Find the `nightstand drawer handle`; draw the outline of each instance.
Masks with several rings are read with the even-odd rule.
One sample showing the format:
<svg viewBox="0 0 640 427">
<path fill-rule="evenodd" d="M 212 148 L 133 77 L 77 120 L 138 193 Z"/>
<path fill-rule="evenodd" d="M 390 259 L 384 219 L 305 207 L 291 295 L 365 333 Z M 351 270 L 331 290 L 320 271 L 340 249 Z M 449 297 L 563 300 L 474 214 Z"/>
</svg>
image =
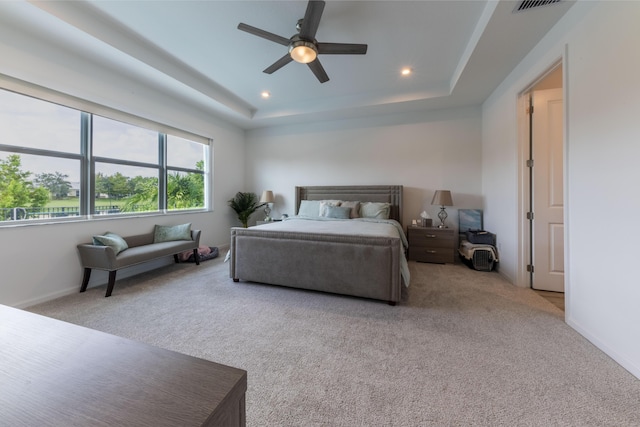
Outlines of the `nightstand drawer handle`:
<svg viewBox="0 0 640 427">
<path fill-rule="evenodd" d="M 428 234 L 424 236 L 427 236 L 425 237 L 433 238 L 437 237 L 436 235 L 432 234 Z"/>
<path fill-rule="evenodd" d="M 438 252 L 435 250 L 426 250 L 427 254 L 428 253 L 434 254 Z"/>
</svg>

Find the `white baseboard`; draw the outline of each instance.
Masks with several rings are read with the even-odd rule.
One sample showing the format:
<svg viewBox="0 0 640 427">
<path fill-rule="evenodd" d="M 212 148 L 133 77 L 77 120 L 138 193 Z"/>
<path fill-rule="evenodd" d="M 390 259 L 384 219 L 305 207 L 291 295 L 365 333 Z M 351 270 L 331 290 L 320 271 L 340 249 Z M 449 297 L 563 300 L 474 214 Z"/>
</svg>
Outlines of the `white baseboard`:
<svg viewBox="0 0 640 427">
<path fill-rule="evenodd" d="M 572 318 L 568 317 L 566 323 L 607 355 L 637 378 L 640 379 L 640 367 L 633 363 L 630 359 L 615 351 L 587 330 L 583 328 Z"/>
</svg>

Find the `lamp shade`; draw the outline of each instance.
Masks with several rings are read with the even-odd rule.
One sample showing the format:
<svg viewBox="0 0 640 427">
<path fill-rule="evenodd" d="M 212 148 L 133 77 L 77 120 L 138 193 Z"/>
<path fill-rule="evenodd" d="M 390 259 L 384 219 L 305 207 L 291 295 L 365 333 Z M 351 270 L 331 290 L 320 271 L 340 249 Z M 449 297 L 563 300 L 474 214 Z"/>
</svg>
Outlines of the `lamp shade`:
<svg viewBox="0 0 640 427">
<path fill-rule="evenodd" d="M 266 191 L 263 191 L 260 199 L 260 203 L 273 203 L 274 201 L 274 196 L 273 191 L 268 190 L 264 190 Z"/>
<path fill-rule="evenodd" d="M 447 206 L 453 206 L 452 198 L 451 193 L 449 190 L 437 190 L 435 193 L 431 203 L 432 205 Z"/>
</svg>

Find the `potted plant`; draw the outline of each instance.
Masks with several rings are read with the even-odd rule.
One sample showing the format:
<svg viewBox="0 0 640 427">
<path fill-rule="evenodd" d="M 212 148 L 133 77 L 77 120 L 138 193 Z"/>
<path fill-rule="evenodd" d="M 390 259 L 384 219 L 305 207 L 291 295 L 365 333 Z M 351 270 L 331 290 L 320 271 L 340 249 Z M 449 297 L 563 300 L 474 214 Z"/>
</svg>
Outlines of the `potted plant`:
<svg viewBox="0 0 640 427">
<path fill-rule="evenodd" d="M 239 220 L 244 228 L 248 228 L 248 221 L 251 215 L 258 209 L 267 203 L 260 204 L 257 195 L 251 192 L 238 192 L 233 199 L 228 200 L 229 206 L 235 211 Z"/>
</svg>

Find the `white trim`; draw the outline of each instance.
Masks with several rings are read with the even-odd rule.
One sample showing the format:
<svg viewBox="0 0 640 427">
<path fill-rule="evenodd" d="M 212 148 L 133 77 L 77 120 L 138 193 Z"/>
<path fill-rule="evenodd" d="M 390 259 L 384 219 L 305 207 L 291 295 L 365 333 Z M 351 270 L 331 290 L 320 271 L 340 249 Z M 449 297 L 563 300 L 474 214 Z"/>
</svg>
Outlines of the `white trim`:
<svg viewBox="0 0 640 427">
<path fill-rule="evenodd" d="M 518 216 L 517 220 L 518 234 L 518 252 L 516 272 L 516 286 L 529 288 L 530 284 L 529 273 L 525 270 L 530 258 L 530 246 L 529 225 L 526 216 L 529 198 L 528 173 L 526 162 L 528 158 L 529 130 L 529 122 L 526 110 L 528 103 L 529 91 L 523 91 L 518 96 L 517 103 L 517 116 L 518 150 Z"/>
<path fill-rule="evenodd" d="M 567 226 L 567 181 L 566 177 L 567 159 L 566 153 L 567 147 L 567 111 L 566 68 L 566 51 L 557 59 L 549 67 L 535 78 L 519 92 L 516 104 L 517 112 L 518 152 L 518 217 L 517 221 L 518 227 L 518 252 L 516 278 L 516 286 L 530 288 L 529 274 L 526 270 L 530 257 L 530 244 L 529 225 L 526 216 L 528 209 L 529 193 L 527 160 L 529 147 L 529 122 L 526 110 L 528 105 L 527 101 L 534 87 L 559 66 L 563 67 L 563 123 L 564 139 L 563 143 L 564 193 L 565 249 L 565 296 L 566 292 L 566 284 L 568 280 L 567 255 L 568 251 Z"/>
<path fill-rule="evenodd" d="M 563 116 L 564 145 L 563 149 L 564 203 L 563 207 L 564 235 L 564 257 L 565 317 L 566 322 L 571 318 L 572 310 L 571 297 L 573 293 L 571 286 L 570 240 L 570 234 L 571 222 L 569 221 L 571 204 L 569 198 L 570 194 L 570 184 L 569 177 L 570 163 L 569 140 L 570 120 L 569 111 L 570 103 L 569 94 L 568 63 L 569 45 L 565 43 L 564 47 L 562 61 L 562 68 Z M 640 379 L 639 371 L 636 369 L 635 375 Z"/>
<path fill-rule="evenodd" d="M 640 379 L 640 367 L 633 362 L 633 357 L 628 357 L 625 355 L 620 353 L 613 348 L 609 346 L 595 335 L 591 333 L 589 328 L 584 328 L 571 317 L 569 313 L 566 313 L 565 318 L 566 323 L 599 349 L 633 375 Z"/>
</svg>

